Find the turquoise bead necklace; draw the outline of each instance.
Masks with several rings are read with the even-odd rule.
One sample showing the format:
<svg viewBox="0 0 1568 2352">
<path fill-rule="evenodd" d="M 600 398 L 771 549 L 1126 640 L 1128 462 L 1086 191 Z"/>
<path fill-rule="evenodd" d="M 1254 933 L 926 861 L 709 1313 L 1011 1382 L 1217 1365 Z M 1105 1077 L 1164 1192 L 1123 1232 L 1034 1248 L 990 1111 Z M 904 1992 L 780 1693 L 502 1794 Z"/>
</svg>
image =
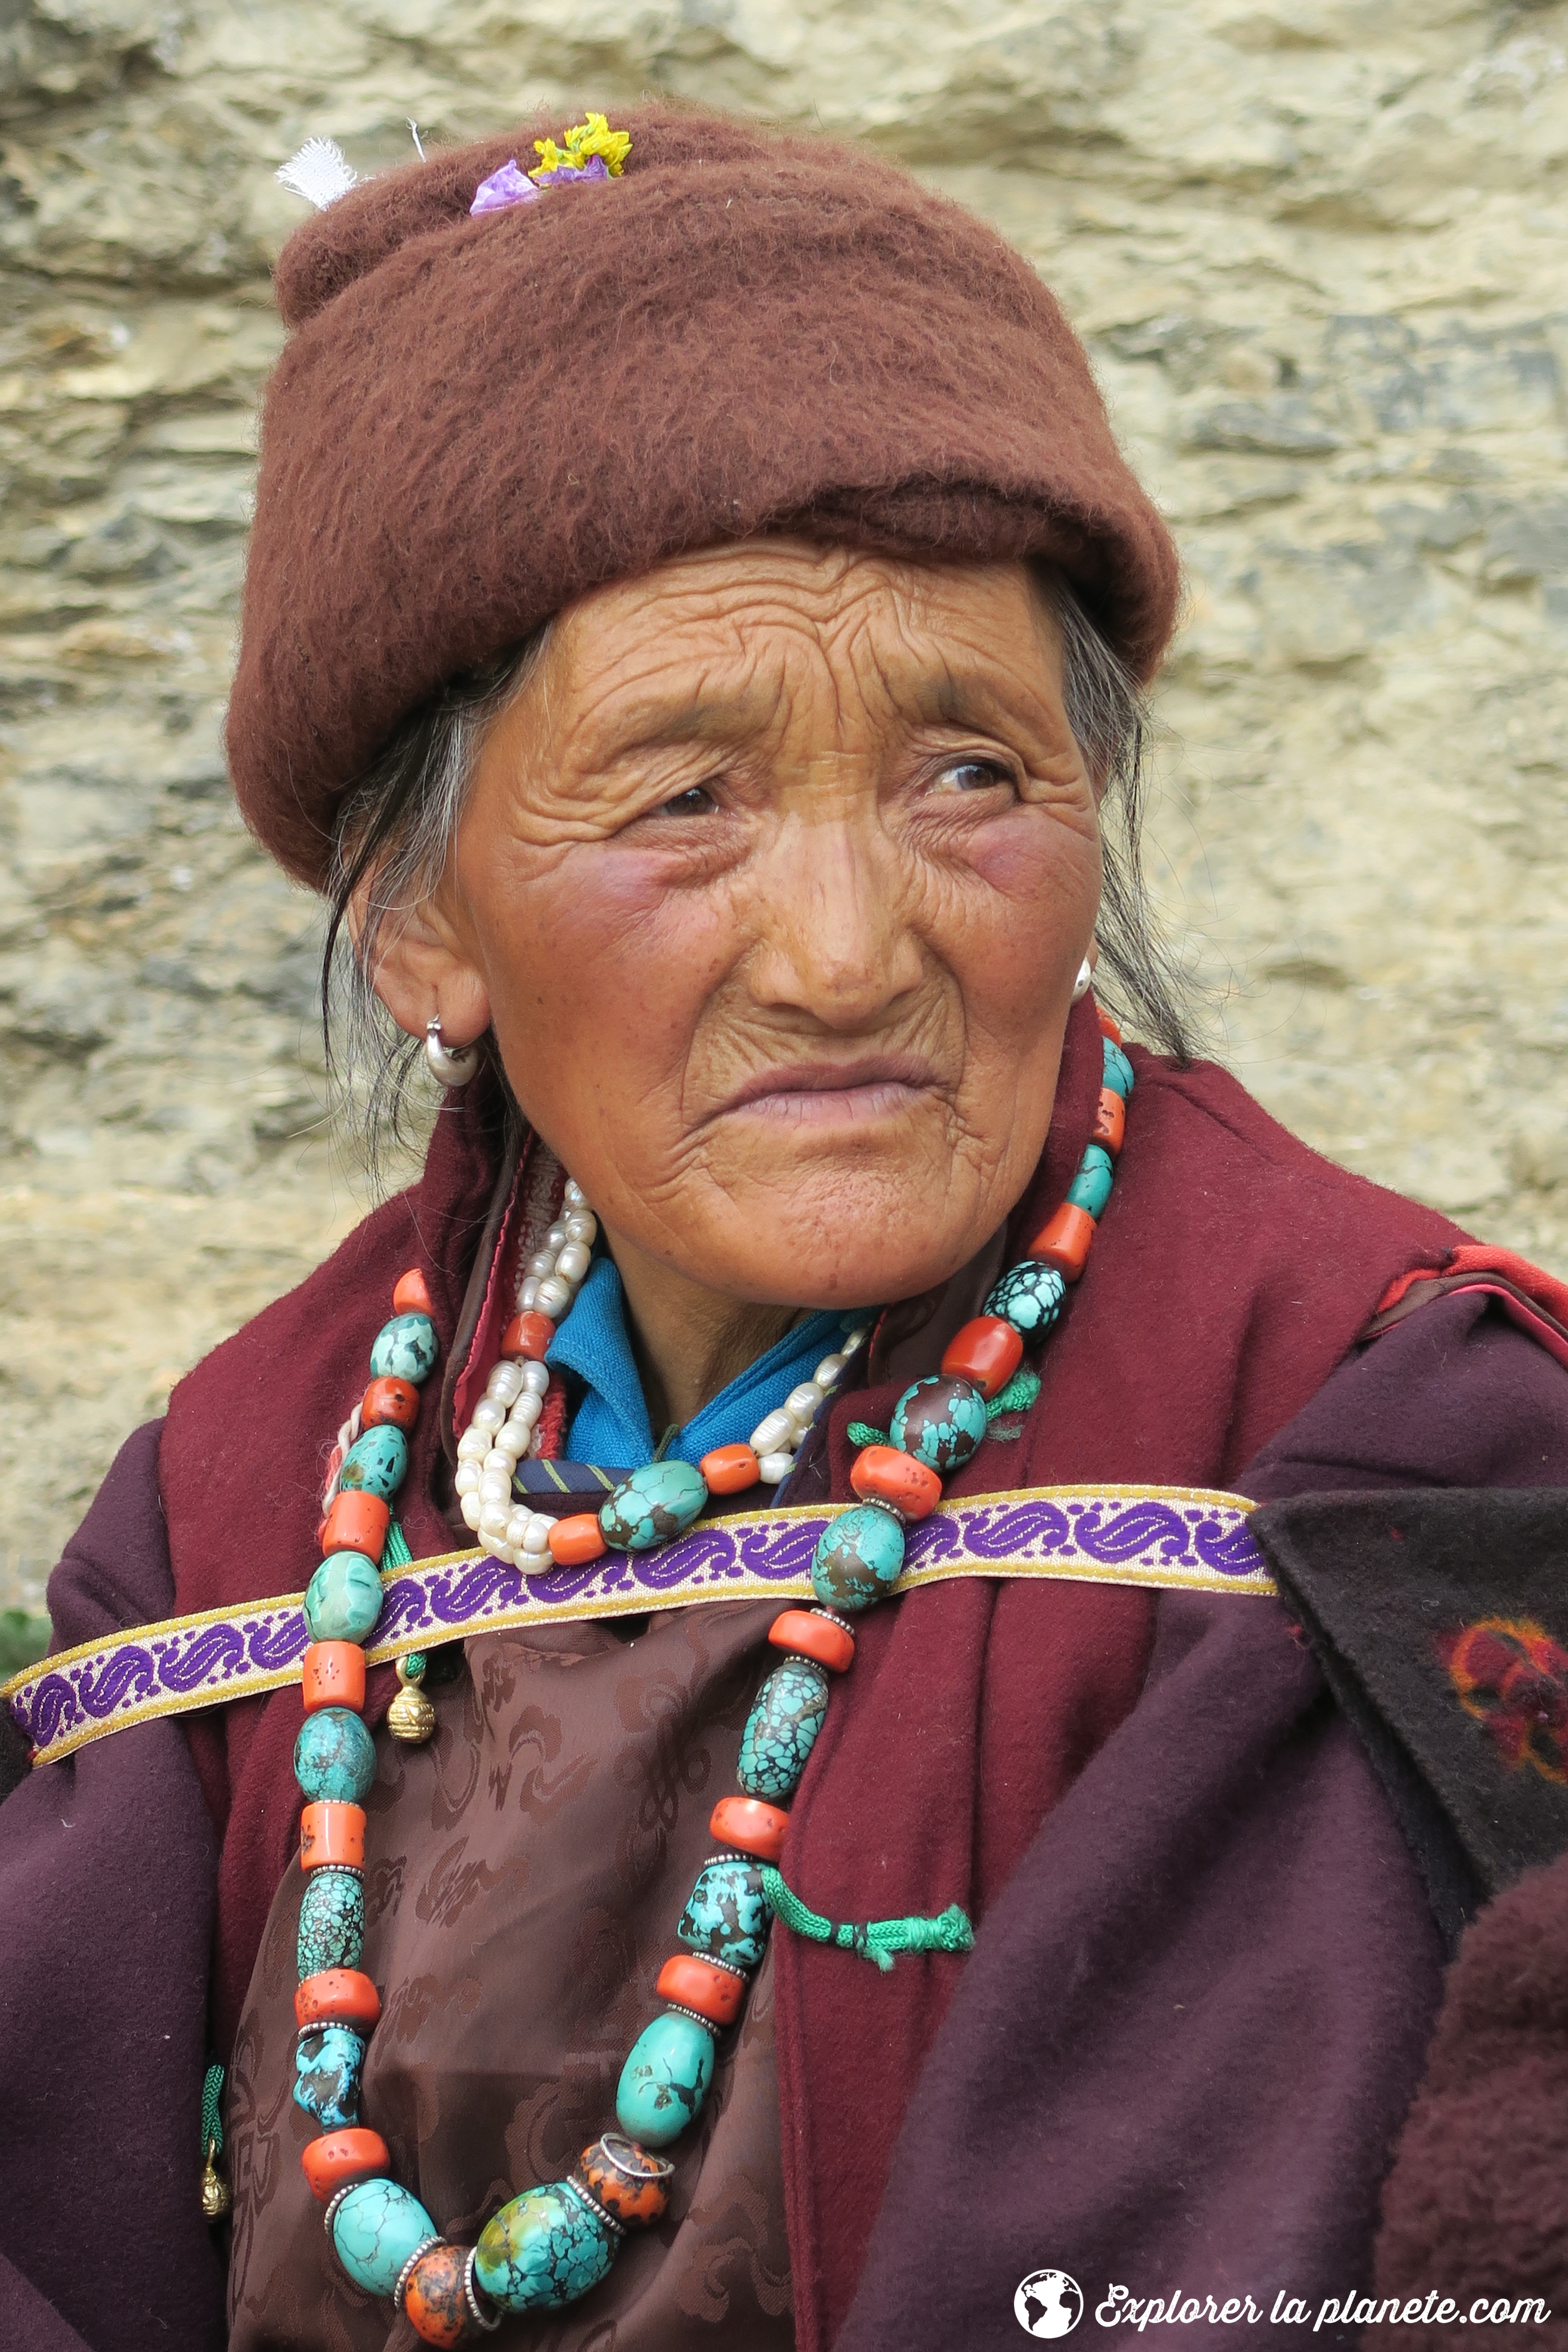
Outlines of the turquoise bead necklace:
<svg viewBox="0 0 1568 2352">
<path fill-rule="evenodd" d="M 718 2035 L 736 2021 L 775 1916 L 795 1932 L 889 1967 L 899 1951 L 968 1949 L 973 1931 L 956 1905 L 935 1918 L 843 1925 L 817 1916 L 787 1886 L 778 1869 L 793 1797 L 825 1719 L 833 1678 L 854 1662 L 854 1617 L 889 1595 L 902 1570 L 906 1526 L 936 1507 L 943 1476 L 972 1460 L 996 1413 L 1028 1404 L 1040 1386 L 1021 1358 L 1053 1329 L 1109 1200 L 1133 1076 L 1114 1024 L 1101 1013 L 1103 1080 L 1094 1133 L 1066 1200 L 944 1351 L 940 1372 L 914 1381 L 897 1401 L 887 1434 L 852 1423 L 854 1504 L 829 1522 L 812 1559 L 815 1607 L 785 1609 L 768 1633 L 782 1658 L 763 1682 L 742 1733 L 735 1794 L 719 1800 L 709 1824 L 718 1848 L 700 1869 L 655 1989 L 664 2006 L 634 2042 L 618 2081 L 615 2120 L 566 2178 L 525 2190 L 500 2207 L 469 2249 L 443 2239 L 420 2200 L 393 2179 L 385 2140 L 357 2119 L 366 2041 L 381 2012 L 378 1990 L 363 1970 L 364 1800 L 375 1775 L 374 1745 L 364 1721 L 365 1654 L 381 1607 L 381 1570 L 409 1557 L 392 1515 L 423 1385 L 437 1362 L 436 1329 L 422 1275 L 405 1275 L 371 1352 L 372 1381 L 335 1456 L 321 1536 L 323 1557 L 304 1598 L 310 1644 L 301 1664 L 306 1711 L 294 1761 L 303 1797 L 295 2101 L 322 2127 L 300 2158 L 340 2263 L 357 2284 L 404 2311 L 423 2341 L 450 2347 L 514 2314 L 559 2308 L 586 2293 L 608 2273 L 626 2228 L 652 2223 L 666 2210 L 674 2162 L 663 2153 L 699 2117 L 714 2074 Z M 595 1513 L 551 1522 L 549 1555 L 574 1563 L 611 1549 L 645 1549 L 682 1533 L 710 1497 L 760 1483 L 756 1450 L 731 1445 L 691 1465 L 658 1462 L 631 1472 Z M 435 1725 L 417 1658 L 404 1661 L 388 1723 L 395 1737 L 423 1738 Z M 539 1364 L 555 1327 L 536 1307 L 547 1276 L 534 1275 L 535 1297 L 507 1329 L 502 1360 Z M 568 1308 L 576 1284 L 559 1280 L 542 1302 Z M 591 1214 L 574 1185 L 575 1215 Z"/>
</svg>

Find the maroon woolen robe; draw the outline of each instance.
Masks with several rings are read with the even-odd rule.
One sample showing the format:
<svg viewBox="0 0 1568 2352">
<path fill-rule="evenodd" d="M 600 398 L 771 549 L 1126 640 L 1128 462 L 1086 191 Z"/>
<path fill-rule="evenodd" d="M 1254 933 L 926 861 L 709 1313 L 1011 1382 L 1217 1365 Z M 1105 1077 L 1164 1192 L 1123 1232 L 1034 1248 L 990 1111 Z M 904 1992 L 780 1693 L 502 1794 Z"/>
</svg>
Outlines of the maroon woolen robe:
<svg viewBox="0 0 1568 2352">
<path fill-rule="evenodd" d="M 1462 1236 L 1442 1218 L 1329 1165 L 1287 1134 L 1216 1067 L 1179 1071 L 1135 1050 L 1138 1078 L 1115 1190 L 1084 1277 L 1042 1358 L 1044 1387 L 1016 1446 L 987 1445 L 948 1486 L 952 1494 L 1085 1480 L 1225 1486 L 1321 1386 L 1397 1276 L 1440 1260 Z M 976 1582 L 942 1586 L 869 1622 L 795 1805 L 785 1874 L 831 1916 L 887 1916 L 970 1901 L 982 1917 L 1073 1772 L 1136 1703 L 1154 1637 L 1152 1600 L 1135 1589 Z M 254 1598 L 260 1569 L 254 1539 L 237 1544 L 235 1497 L 244 1495 L 246 1530 L 266 1530 L 268 1590 L 303 1585 L 310 1570 L 326 1449 L 355 1395 L 395 1277 L 413 1258 L 425 1269 L 444 1347 L 449 1349 L 491 1203 L 494 1161 L 461 1099 L 444 1118 L 424 1185 L 371 1218 L 320 1272 L 217 1350 L 174 1391 L 161 1451 L 161 1479 L 181 1611 Z M 963 1964 L 939 1958 L 884 1979 L 787 1937 L 779 1951 L 779 2063 L 801 2341 L 830 2341 L 848 2303 L 905 2104 Z M 301 1702 L 291 1688 L 228 1708 L 193 1735 L 202 1775 L 222 1827 L 216 2032 L 226 2047 L 270 1904 L 296 1840 L 300 1800 L 290 1767 Z M 1100 1081 L 1100 1042 L 1091 999 L 1073 1014 L 1041 1171 L 1009 1227 L 1008 1256 L 1060 1200 L 1089 1138 Z M 828 1426 L 826 1491 L 848 1498 L 849 1420 L 885 1425 L 900 1385 L 940 1354 L 941 1334 L 927 1327 L 916 1362 L 871 1361 L 875 1388 L 835 1400 Z M 435 1489 L 438 1449 L 456 1441 L 425 1414 L 399 1509 L 416 1557 L 452 1545 Z"/>
<path fill-rule="evenodd" d="M 1066 1947 L 1027 1965 L 1058 1967 L 1063 1997 L 1106 1983 L 1125 2055 L 1167 2007 L 1153 1959 L 1131 1990 L 1115 1965 L 1115 1921 L 1130 1922 L 1131 1888 L 1183 1967 L 1193 1886 L 1207 1871 L 1222 1938 L 1268 1939 L 1248 1893 L 1247 1840 L 1310 1832 L 1326 1868 L 1307 1870 L 1319 1937 L 1377 2056 L 1364 2097 L 1342 2083 L 1325 2106 L 1325 2145 L 1300 2210 L 1364 2268 L 1378 2172 L 1415 2082 L 1436 1997 L 1437 1954 L 1415 1873 L 1353 1741 L 1325 1712 L 1320 1681 L 1269 1604 L 1150 1596 L 1126 1588 L 973 1581 L 931 1589 L 869 1620 L 794 1807 L 785 1873 L 818 1909 L 858 1918 L 968 1903 L 982 1930 L 971 1962 L 931 1958 L 881 1976 L 847 1955 L 779 1937 L 779 2061 L 793 2270 L 802 2344 L 891 2342 L 883 2254 L 900 2200 L 891 2155 L 916 2080 L 978 2023 L 1005 2055 L 1005 2018 L 987 2023 L 991 1963 L 1041 1929 L 1021 1890 L 1044 1844 L 1070 1902 Z M 1091 1480 L 1230 1484 L 1324 1387 L 1394 1276 L 1442 1262 L 1458 1235 L 1443 1220 L 1329 1166 L 1283 1132 L 1217 1069 L 1179 1071 L 1136 1054 L 1139 1080 L 1116 1189 L 1087 1273 L 1043 1359 L 1044 1388 L 1016 1442 L 991 1444 L 950 1486 L 956 1492 Z M 445 1113 L 423 1183 L 372 1217 L 313 1277 L 224 1346 L 175 1391 L 158 1452 L 177 1608 L 185 1612 L 304 1585 L 312 1561 L 322 1471 L 397 1275 L 411 1262 L 425 1268 L 444 1347 L 452 1348 L 474 1261 L 496 1245 L 496 1151 L 475 1103 Z M 288 1689 L 200 1722 L 190 1741 L 221 1841 L 213 2019 L 221 2049 L 295 1836 L 299 1801 L 290 1767 L 300 1695 Z M 1079 2179 L 994 2180 L 998 2262 L 1013 2263 L 1030 2210 L 1087 2199 L 1114 2216 L 1117 2135 L 1139 2137 L 1136 2078 L 1095 2072 L 1088 2043 L 1050 2052 L 1052 2094 L 1097 2152 Z M 848 1420 L 884 1421 L 900 1385 L 933 1364 L 944 1334 L 940 1303 L 920 1329 L 890 1314 L 872 1359 L 872 1388 L 837 1401 L 795 1492 L 847 1495 Z M 1088 1005 L 1072 1021 L 1047 1152 L 1005 1254 L 1061 1198 L 1088 1135 L 1099 1083 L 1099 1040 Z M 454 1437 L 426 1412 L 399 1509 L 416 1554 L 451 1548 L 437 1454 Z M 1226 1879 L 1209 1856 L 1270 1754 L 1273 1816 L 1238 1833 Z M 1225 2166 L 1258 2168 L 1258 2146 L 1239 2132 L 1233 2161 L 1213 2145 L 1176 2151 L 1240 2211 Z M 1172 2222 L 1184 2244 L 1205 2207 L 1201 2179 Z M 1001 2308 L 973 2341 L 1013 2341 L 1016 2323 Z M 1333 2164 L 1355 2175 L 1331 2213 Z"/>
</svg>

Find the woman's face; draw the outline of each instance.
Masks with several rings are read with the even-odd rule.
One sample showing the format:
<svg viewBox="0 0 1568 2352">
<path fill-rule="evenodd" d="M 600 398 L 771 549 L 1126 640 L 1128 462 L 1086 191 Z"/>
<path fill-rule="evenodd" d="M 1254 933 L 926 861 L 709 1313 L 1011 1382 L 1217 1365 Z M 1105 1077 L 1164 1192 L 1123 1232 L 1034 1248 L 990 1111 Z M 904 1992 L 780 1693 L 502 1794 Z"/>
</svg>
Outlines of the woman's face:
<svg viewBox="0 0 1568 2352">
<path fill-rule="evenodd" d="M 696 554 L 588 596 L 559 618 L 533 677 L 488 735 L 431 920 L 438 953 L 408 1025 L 420 1029 L 437 1002 L 451 1043 L 490 1026 L 521 1108 L 585 1190 L 606 1229 L 705 1287 L 750 1302 L 847 1307 L 913 1295 L 949 1276 L 1000 1224 L 1024 1191 L 1044 1145 L 1074 979 L 1089 943 L 1101 882 L 1096 789 L 1065 718 L 1056 632 L 1022 564 L 921 565 L 774 541 Z"/>
</svg>

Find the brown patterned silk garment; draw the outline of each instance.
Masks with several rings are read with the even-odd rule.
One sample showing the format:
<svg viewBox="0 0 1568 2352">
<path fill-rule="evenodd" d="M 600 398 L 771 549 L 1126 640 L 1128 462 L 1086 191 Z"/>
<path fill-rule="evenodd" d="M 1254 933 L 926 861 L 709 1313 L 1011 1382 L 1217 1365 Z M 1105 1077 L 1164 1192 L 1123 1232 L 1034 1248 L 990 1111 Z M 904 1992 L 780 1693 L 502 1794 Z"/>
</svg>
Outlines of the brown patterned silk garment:
<svg viewBox="0 0 1568 2352">
<path fill-rule="evenodd" d="M 360 2116 L 388 2140 L 396 2178 L 418 2194 L 440 2232 L 468 2244 L 509 2196 L 569 2171 L 581 2150 L 614 2122 L 614 2099 L 625 2053 L 658 2006 L 653 1989 L 697 1871 L 714 1845 L 707 1822 L 715 1801 L 733 1789 L 742 1725 L 771 1660 L 766 1637 L 776 1603 L 709 1604 L 652 1617 L 636 1639 L 597 1624 L 486 1635 L 467 1643 L 467 1672 L 435 1694 L 439 1727 L 427 1748 L 408 1749 L 378 1734 L 379 1777 L 367 1800 L 365 1970 L 380 1988 L 384 2011 L 367 2053 Z M 494 2342 L 542 2352 L 784 2352 L 795 2344 L 780 2156 L 770 1953 L 752 1982 L 740 2024 L 720 2037 L 717 2075 L 699 2124 L 678 2143 L 670 2210 L 657 2229 L 628 2233 L 608 2279 L 574 2307 L 504 2323 Z M 293 2101 L 297 1925 L 303 1881 L 296 1864 L 275 1897 L 237 2041 L 230 2095 L 229 2149 L 234 2198 L 230 2352 L 403 2352 L 418 2342 L 409 2323 L 353 2285 L 335 2261 L 299 2161 L 317 2126 Z"/>
</svg>

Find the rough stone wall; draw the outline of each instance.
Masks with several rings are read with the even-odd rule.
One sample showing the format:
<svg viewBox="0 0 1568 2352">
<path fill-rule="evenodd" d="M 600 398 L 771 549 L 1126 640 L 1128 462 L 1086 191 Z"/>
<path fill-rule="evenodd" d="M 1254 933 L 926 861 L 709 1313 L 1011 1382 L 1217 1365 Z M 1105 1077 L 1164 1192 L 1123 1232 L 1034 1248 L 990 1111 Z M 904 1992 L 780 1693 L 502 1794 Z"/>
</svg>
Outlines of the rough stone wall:
<svg viewBox="0 0 1568 2352">
<path fill-rule="evenodd" d="M 358 1213 L 363 1187 L 323 1137 L 312 907 L 265 868 L 227 808 L 218 740 L 250 488 L 253 399 L 279 342 L 267 268 L 300 211 L 270 173 L 310 132 L 336 135 L 363 172 L 405 154 L 410 115 L 433 140 L 467 138 L 540 102 L 568 119 L 656 89 L 865 138 L 988 215 L 1037 262 L 1087 335 L 1123 436 L 1179 532 L 1191 578 L 1190 615 L 1163 689 L 1154 866 L 1169 915 L 1213 994 L 1214 1045 L 1280 1115 L 1331 1154 L 1568 1269 L 1568 516 L 1564 425 L 1568 8 L 1442 0 L 337 0 L 331 8 L 254 0 L 12 0 L 0 10 L 0 1211 L 6 1293 L 0 1371 L 0 1598 L 30 1597 L 116 1445 L 200 1352 L 311 1264 Z"/>
</svg>

